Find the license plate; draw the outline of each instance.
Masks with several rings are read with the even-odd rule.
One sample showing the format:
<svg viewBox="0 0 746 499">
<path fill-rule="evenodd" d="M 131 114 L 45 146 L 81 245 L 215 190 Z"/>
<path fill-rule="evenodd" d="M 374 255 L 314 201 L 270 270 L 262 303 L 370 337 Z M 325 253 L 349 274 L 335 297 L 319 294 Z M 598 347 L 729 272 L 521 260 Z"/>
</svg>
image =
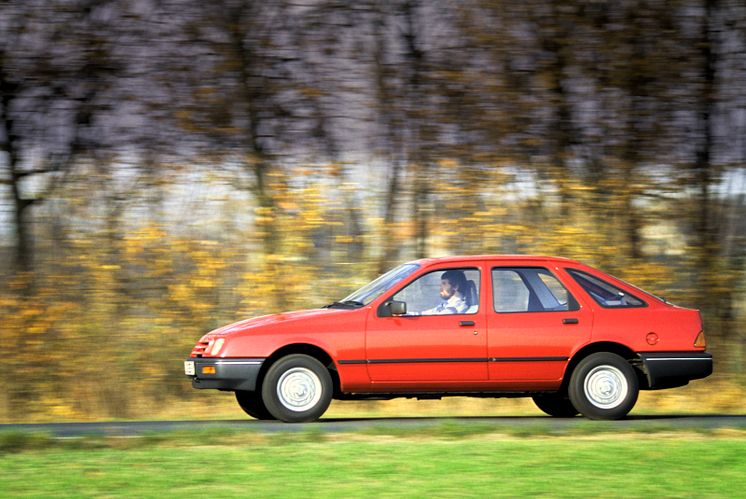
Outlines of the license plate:
<svg viewBox="0 0 746 499">
<path fill-rule="evenodd" d="M 184 370 L 185 374 L 191 376 L 195 375 L 195 365 L 194 361 L 185 361 L 184 364 Z"/>
</svg>

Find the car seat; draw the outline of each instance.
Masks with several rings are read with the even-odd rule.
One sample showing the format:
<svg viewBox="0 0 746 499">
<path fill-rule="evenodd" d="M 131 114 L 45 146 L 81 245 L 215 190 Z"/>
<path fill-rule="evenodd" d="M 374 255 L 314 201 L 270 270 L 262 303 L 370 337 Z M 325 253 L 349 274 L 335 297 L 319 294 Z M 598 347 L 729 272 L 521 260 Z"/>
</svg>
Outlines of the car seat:
<svg viewBox="0 0 746 499">
<path fill-rule="evenodd" d="M 474 313 L 478 310 L 479 304 L 479 300 L 477 291 L 475 283 L 471 280 L 467 280 L 466 284 L 466 289 L 464 293 L 465 300 L 467 304 L 468 308 L 465 313 L 467 314 Z"/>
</svg>

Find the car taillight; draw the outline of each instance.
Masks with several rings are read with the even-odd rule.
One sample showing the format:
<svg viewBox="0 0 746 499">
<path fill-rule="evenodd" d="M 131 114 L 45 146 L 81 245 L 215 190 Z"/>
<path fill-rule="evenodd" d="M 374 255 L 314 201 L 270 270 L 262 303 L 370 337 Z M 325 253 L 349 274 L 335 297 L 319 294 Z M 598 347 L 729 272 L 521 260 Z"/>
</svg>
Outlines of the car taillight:
<svg viewBox="0 0 746 499">
<path fill-rule="evenodd" d="M 697 336 L 694 343 L 694 347 L 699 348 L 706 348 L 706 342 L 705 335 L 704 331 L 700 331 Z"/>
</svg>

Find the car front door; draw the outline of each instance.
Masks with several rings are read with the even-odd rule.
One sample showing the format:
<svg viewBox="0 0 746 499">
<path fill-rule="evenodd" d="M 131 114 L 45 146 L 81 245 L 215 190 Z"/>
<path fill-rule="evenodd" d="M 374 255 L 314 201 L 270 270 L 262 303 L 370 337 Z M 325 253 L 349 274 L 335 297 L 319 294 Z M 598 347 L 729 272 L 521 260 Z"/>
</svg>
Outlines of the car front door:
<svg viewBox="0 0 746 499">
<path fill-rule="evenodd" d="M 371 381 L 375 383 L 398 385 L 402 388 L 424 389 L 448 386 L 467 381 L 487 381 L 486 352 L 487 348 L 486 321 L 484 299 L 480 304 L 480 298 L 485 296 L 480 269 L 475 267 L 450 267 L 427 272 L 383 302 L 384 306 L 371 310 L 366 329 L 366 360 Z M 444 299 L 441 295 L 444 283 L 452 284 L 446 277 L 459 282 L 459 296 Z M 407 314 L 387 316 L 385 304 L 393 302 L 406 303 Z"/>
<path fill-rule="evenodd" d="M 519 389 L 523 384 L 537 381 L 556 382 L 561 379 L 570 356 L 577 347 L 588 342 L 592 328 L 593 314 L 591 310 L 577 301 L 549 268 L 534 266 L 492 267 L 490 278 L 492 299 L 487 316 L 489 336 L 488 346 L 489 368 L 489 380 L 499 382 L 517 383 Z"/>
</svg>

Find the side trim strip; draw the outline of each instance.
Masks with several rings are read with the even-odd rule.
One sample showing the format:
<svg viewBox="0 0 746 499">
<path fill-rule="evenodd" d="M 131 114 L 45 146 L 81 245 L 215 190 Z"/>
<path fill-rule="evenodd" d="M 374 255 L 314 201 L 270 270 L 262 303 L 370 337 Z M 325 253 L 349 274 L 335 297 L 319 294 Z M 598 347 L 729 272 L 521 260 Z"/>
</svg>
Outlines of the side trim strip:
<svg viewBox="0 0 746 499">
<path fill-rule="evenodd" d="M 367 363 L 372 364 L 387 364 L 410 363 L 464 363 L 487 362 L 488 358 L 421 358 L 417 359 L 376 359 L 368 360 Z"/>
<path fill-rule="evenodd" d="M 221 365 L 260 365 L 264 362 L 260 361 L 218 361 L 214 364 Z"/>
<path fill-rule="evenodd" d="M 709 357 L 648 357 L 644 359 L 647 361 L 677 361 L 681 360 L 690 361 L 706 361 L 710 362 L 712 359 Z"/>
<path fill-rule="evenodd" d="M 491 358 L 489 362 L 563 362 L 568 360 L 568 357 L 505 357 L 500 358 Z"/>
<path fill-rule="evenodd" d="M 492 358 L 430 358 L 408 359 L 382 359 L 360 360 L 342 360 L 338 361 L 339 364 L 346 365 L 375 364 L 406 364 L 429 363 L 467 363 L 490 362 L 563 362 L 568 360 L 569 357 L 494 357 Z"/>
</svg>

